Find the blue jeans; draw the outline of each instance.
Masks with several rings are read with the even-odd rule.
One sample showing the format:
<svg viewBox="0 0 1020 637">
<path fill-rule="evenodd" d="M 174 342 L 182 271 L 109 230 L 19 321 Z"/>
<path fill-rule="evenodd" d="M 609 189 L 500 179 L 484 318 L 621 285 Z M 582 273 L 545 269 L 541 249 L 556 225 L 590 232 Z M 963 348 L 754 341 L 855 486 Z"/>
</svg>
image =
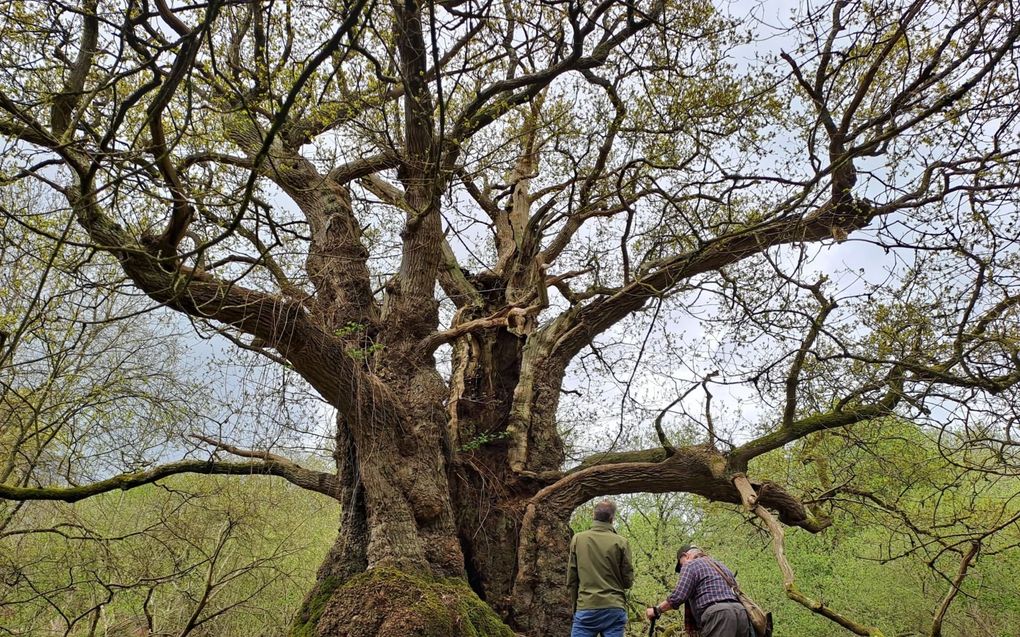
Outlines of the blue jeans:
<svg viewBox="0 0 1020 637">
<path fill-rule="evenodd" d="M 621 608 L 606 608 L 603 609 L 579 610 L 575 612 L 570 637 L 594 637 L 600 633 L 605 637 L 623 637 L 627 619 L 626 611 Z"/>
</svg>

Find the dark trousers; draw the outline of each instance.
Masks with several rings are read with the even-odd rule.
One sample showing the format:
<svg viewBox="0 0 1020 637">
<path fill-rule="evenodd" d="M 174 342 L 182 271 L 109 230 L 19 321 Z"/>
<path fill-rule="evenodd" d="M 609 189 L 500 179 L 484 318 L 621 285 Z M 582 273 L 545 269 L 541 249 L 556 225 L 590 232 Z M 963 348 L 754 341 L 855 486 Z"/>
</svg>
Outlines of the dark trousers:
<svg viewBox="0 0 1020 637">
<path fill-rule="evenodd" d="M 700 637 L 747 637 L 750 633 L 750 622 L 744 607 L 738 602 L 725 602 L 715 604 L 706 609 L 701 616 L 701 627 L 699 631 Z"/>
</svg>

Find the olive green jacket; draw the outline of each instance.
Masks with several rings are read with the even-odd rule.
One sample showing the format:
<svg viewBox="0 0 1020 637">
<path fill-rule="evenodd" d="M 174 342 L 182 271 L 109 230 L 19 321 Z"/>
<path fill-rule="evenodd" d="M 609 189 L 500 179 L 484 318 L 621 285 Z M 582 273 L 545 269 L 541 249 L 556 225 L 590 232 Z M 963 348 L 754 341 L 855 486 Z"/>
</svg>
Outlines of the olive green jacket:
<svg viewBox="0 0 1020 637">
<path fill-rule="evenodd" d="M 595 521 L 591 529 L 577 534 L 571 539 L 568 568 L 568 585 L 575 610 L 614 608 L 625 608 L 625 590 L 632 587 L 634 576 L 629 543 L 625 538 L 617 534 L 610 523 Z"/>
</svg>

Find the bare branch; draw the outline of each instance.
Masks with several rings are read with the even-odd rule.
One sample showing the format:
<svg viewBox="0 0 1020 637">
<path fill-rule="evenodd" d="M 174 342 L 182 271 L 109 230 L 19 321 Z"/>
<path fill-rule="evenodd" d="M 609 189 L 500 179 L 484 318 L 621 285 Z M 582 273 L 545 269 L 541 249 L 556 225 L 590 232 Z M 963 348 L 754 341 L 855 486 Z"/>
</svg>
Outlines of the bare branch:
<svg viewBox="0 0 1020 637">
<path fill-rule="evenodd" d="M 73 487 L 20 487 L 0 484 L 0 498 L 17 501 L 36 500 L 54 500 L 72 503 L 89 497 L 116 490 L 127 490 L 155 482 L 170 476 L 186 473 L 214 475 L 272 475 L 281 477 L 299 486 L 335 498 L 339 497 L 339 485 L 335 475 L 311 471 L 288 462 L 266 461 L 239 463 L 229 463 L 210 460 L 184 460 L 159 466 L 147 471 L 123 474 L 95 483 Z"/>
<path fill-rule="evenodd" d="M 761 503 L 762 497 L 756 499 L 751 495 L 756 492 L 745 476 L 739 473 L 732 479 L 742 497 L 742 501 L 746 509 L 756 515 L 765 523 L 771 534 L 773 551 L 783 574 L 784 588 L 788 597 L 812 611 L 833 621 L 855 634 L 870 637 L 883 637 L 883 633 L 876 627 L 871 627 L 860 624 L 833 610 L 822 602 L 807 597 L 796 587 L 793 569 L 785 555 L 784 540 L 786 534 L 767 509 Z"/>
<path fill-rule="evenodd" d="M 961 560 L 957 575 L 954 579 L 949 590 L 939 606 L 934 616 L 930 633 L 930 637 L 941 637 L 943 620 L 952 602 L 960 591 L 962 585 L 972 561 L 975 559 L 981 547 L 981 543 L 978 540 L 971 543 L 970 548 Z"/>
</svg>

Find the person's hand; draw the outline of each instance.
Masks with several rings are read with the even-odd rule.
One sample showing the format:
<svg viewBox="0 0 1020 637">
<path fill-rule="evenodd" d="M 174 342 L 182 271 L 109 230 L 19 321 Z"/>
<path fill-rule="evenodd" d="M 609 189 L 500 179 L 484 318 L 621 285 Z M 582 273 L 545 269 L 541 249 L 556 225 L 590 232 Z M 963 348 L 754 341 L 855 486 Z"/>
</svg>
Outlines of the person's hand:
<svg viewBox="0 0 1020 637">
<path fill-rule="evenodd" d="M 656 619 L 658 615 L 655 608 L 650 607 L 646 609 L 646 617 L 648 621 L 652 621 Z"/>
</svg>

